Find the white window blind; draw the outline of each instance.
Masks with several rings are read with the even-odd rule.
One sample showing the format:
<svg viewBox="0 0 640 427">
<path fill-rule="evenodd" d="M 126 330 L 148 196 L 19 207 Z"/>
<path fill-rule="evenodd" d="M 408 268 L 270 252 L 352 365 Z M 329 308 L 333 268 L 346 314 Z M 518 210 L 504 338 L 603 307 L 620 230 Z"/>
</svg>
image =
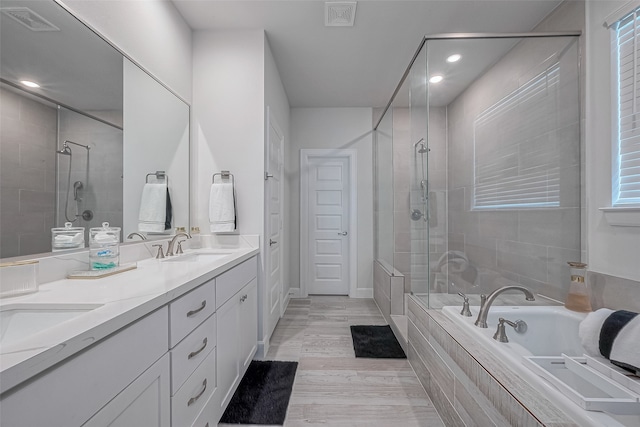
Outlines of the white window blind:
<svg viewBox="0 0 640 427">
<path fill-rule="evenodd" d="M 555 63 L 500 101 L 481 113 L 474 121 L 474 186 L 473 209 L 510 209 L 559 206 L 559 145 L 556 139 L 559 87 L 559 64 Z"/>
<path fill-rule="evenodd" d="M 640 204 L 640 59 L 640 8 L 618 21 L 613 27 L 615 31 L 615 46 L 614 53 L 618 71 L 617 78 L 618 136 L 614 154 L 613 171 L 613 198 L 612 202 L 614 206 Z"/>
</svg>

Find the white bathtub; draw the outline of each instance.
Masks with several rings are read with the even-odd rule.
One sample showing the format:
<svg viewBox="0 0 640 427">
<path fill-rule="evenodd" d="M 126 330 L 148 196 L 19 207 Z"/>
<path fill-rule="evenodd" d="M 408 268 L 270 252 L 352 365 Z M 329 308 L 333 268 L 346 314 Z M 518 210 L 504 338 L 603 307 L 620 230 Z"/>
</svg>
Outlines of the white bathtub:
<svg viewBox="0 0 640 427">
<path fill-rule="evenodd" d="M 579 324 L 587 315 L 568 310 L 562 306 L 491 306 L 487 320 L 488 328 L 479 328 L 474 325 L 479 310 L 478 306 L 471 306 L 472 318 L 460 315 L 461 306 L 445 306 L 442 310 L 444 314 L 490 349 L 503 361 L 508 363 L 511 368 L 518 373 L 540 392 L 545 394 L 562 410 L 571 416 L 581 426 L 599 427 L 604 426 L 640 426 L 640 416 L 615 416 L 603 413 L 584 410 L 567 398 L 548 382 L 527 368 L 523 363 L 523 356 L 558 356 L 563 353 L 572 356 L 582 356 L 585 352 L 580 342 L 578 332 Z M 527 323 L 527 331 L 519 335 L 510 325 L 505 325 L 509 343 L 500 343 L 492 338 L 495 332 L 500 317 L 513 321 L 522 320 Z"/>
</svg>

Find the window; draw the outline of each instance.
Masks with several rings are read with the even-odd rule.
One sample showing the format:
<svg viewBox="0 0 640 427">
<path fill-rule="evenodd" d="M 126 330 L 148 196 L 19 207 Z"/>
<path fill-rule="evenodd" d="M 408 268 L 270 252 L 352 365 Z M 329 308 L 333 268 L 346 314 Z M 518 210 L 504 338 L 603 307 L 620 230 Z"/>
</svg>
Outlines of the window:
<svg viewBox="0 0 640 427">
<path fill-rule="evenodd" d="M 619 206 L 640 205 L 640 15 L 640 7 L 615 23 L 611 28 L 615 31 L 614 38 L 613 60 L 617 68 L 615 87 L 615 101 L 617 125 L 613 159 L 613 174 L 612 202 L 613 206 Z"/>
<path fill-rule="evenodd" d="M 511 209 L 556 207 L 560 205 L 560 157 L 557 131 L 559 108 L 559 63 L 553 63 L 542 72 L 531 79 L 507 96 L 478 115 L 474 122 L 474 186 L 473 209 Z"/>
</svg>

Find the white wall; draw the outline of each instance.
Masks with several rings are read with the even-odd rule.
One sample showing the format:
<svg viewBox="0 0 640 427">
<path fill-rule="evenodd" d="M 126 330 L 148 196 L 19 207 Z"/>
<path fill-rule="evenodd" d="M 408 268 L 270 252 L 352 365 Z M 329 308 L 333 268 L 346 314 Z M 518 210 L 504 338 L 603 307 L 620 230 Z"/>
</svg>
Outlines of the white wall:
<svg viewBox="0 0 640 427">
<path fill-rule="evenodd" d="M 626 1 L 586 1 L 586 59 L 587 63 L 586 104 L 586 170 L 587 224 L 587 261 L 590 270 L 636 281 L 640 280 L 640 227 L 624 227 L 610 226 L 599 208 L 611 206 L 611 175 L 612 141 L 611 114 L 610 31 L 603 26 L 604 19 L 626 3 Z"/>
<path fill-rule="evenodd" d="M 267 39 L 265 45 L 265 135 L 268 130 L 268 125 L 266 115 L 268 106 L 271 113 L 274 117 L 284 135 L 284 147 L 285 165 L 288 157 L 291 155 L 290 128 L 290 107 L 287 95 L 286 93 L 269 44 Z M 290 197 L 291 177 L 285 173 L 283 177 L 283 184 L 284 188 L 283 195 L 283 222 L 282 249 L 283 264 L 282 268 L 283 274 L 283 296 L 287 295 L 289 291 L 291 282 L 289 277 L 290 265 L 290 248 L 287 243 L 290 237 Z"/>
<path fill-rule="evenodd" d="M 194 32 L 193 49 L 192 159 L 193 194 L 192 224 L 200 226 L 203 233 L 209 233 L 208 206 L 212 173 L 228 170 L 234 175 L 237 195 L 238 234 L 258 234 L 263 248 L 264 236 L 265 155 L 266 109 L 267 105 L 276 116 L 285 137 L 285 144 L 289 139 L 289 103 L 264 32 L 260 30 L 237 31 L 212 31 Z M 268 328 L 263 327 L 265 321 L 264 296 L 264 252 L 260 255 L 259 274 L 259 320 L 258 331 L 259 341 L 265 341 Z M 284 292 L 288 291 L 288 279 L 284 277 Z M 285 215 L 285 234 L 288 221 Z"/>
<path fill-rule="evenodd" d="M 153 75 L 190 103 L 192 94 L 192 85 L 191 30 L 171 1 L 71 0 L 56 0 L 67 6 L 80 18 L 103 35 Z"/>
<path fill-rule="evenodd" d="M 357 288 L 366 290 L 359 295 L 365 295 L 370 291 L 372 297 L 373 277 L 373 157 L 372 108 L 292 108 L 291 113 L 291 148 L 285 169 L 287 175 L 291 177 L 290 198 L 290 224 L 291 230 L 289 242 L 290 250 L 290 270 L 291 288 L 300 288 L 300 168 L 300 149 L 319 149 L 336 148 L 357 150 L 357 178 L 358 206 L 357 221 L 358 225 L 357 268 Z"/>
<path fill-rule="evenodd" d="M 193 46 L 194 69 L 193 78 L 192 130 L 193 139 L 192 162 L 194 209 L 192 213 L 193 225 L 199 225 L 203 233 L 209 233 L 208 207 L 210 186 L 213 173 L 228 170 L 234 174 L 237 194 L 238 234 L 263 234 L 264 181 L 263 177 L 264 165 L 264 33 L 260 30 L 243 31 L 211 31 L 194 33 Z"/>
</svg>

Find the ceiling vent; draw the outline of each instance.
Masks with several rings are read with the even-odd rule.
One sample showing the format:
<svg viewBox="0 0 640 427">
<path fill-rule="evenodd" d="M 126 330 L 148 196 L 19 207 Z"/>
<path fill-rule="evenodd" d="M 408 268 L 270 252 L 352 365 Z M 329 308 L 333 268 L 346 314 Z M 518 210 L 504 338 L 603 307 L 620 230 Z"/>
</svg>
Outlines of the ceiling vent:
<svg viewBox="0 0 640 427">
<path fill-rule="evenodd" d="M 1 12 L 33 31 L 43 32 L 44 31 L 60 31 L 60 29 L 27 7 L 5 7 L 1 8 Z"/>
<path fill-rule="evenodd" d="M 357 2 L 325 2 L 325 26 L 354 26 L 356 7 Z"/>
</svg>

